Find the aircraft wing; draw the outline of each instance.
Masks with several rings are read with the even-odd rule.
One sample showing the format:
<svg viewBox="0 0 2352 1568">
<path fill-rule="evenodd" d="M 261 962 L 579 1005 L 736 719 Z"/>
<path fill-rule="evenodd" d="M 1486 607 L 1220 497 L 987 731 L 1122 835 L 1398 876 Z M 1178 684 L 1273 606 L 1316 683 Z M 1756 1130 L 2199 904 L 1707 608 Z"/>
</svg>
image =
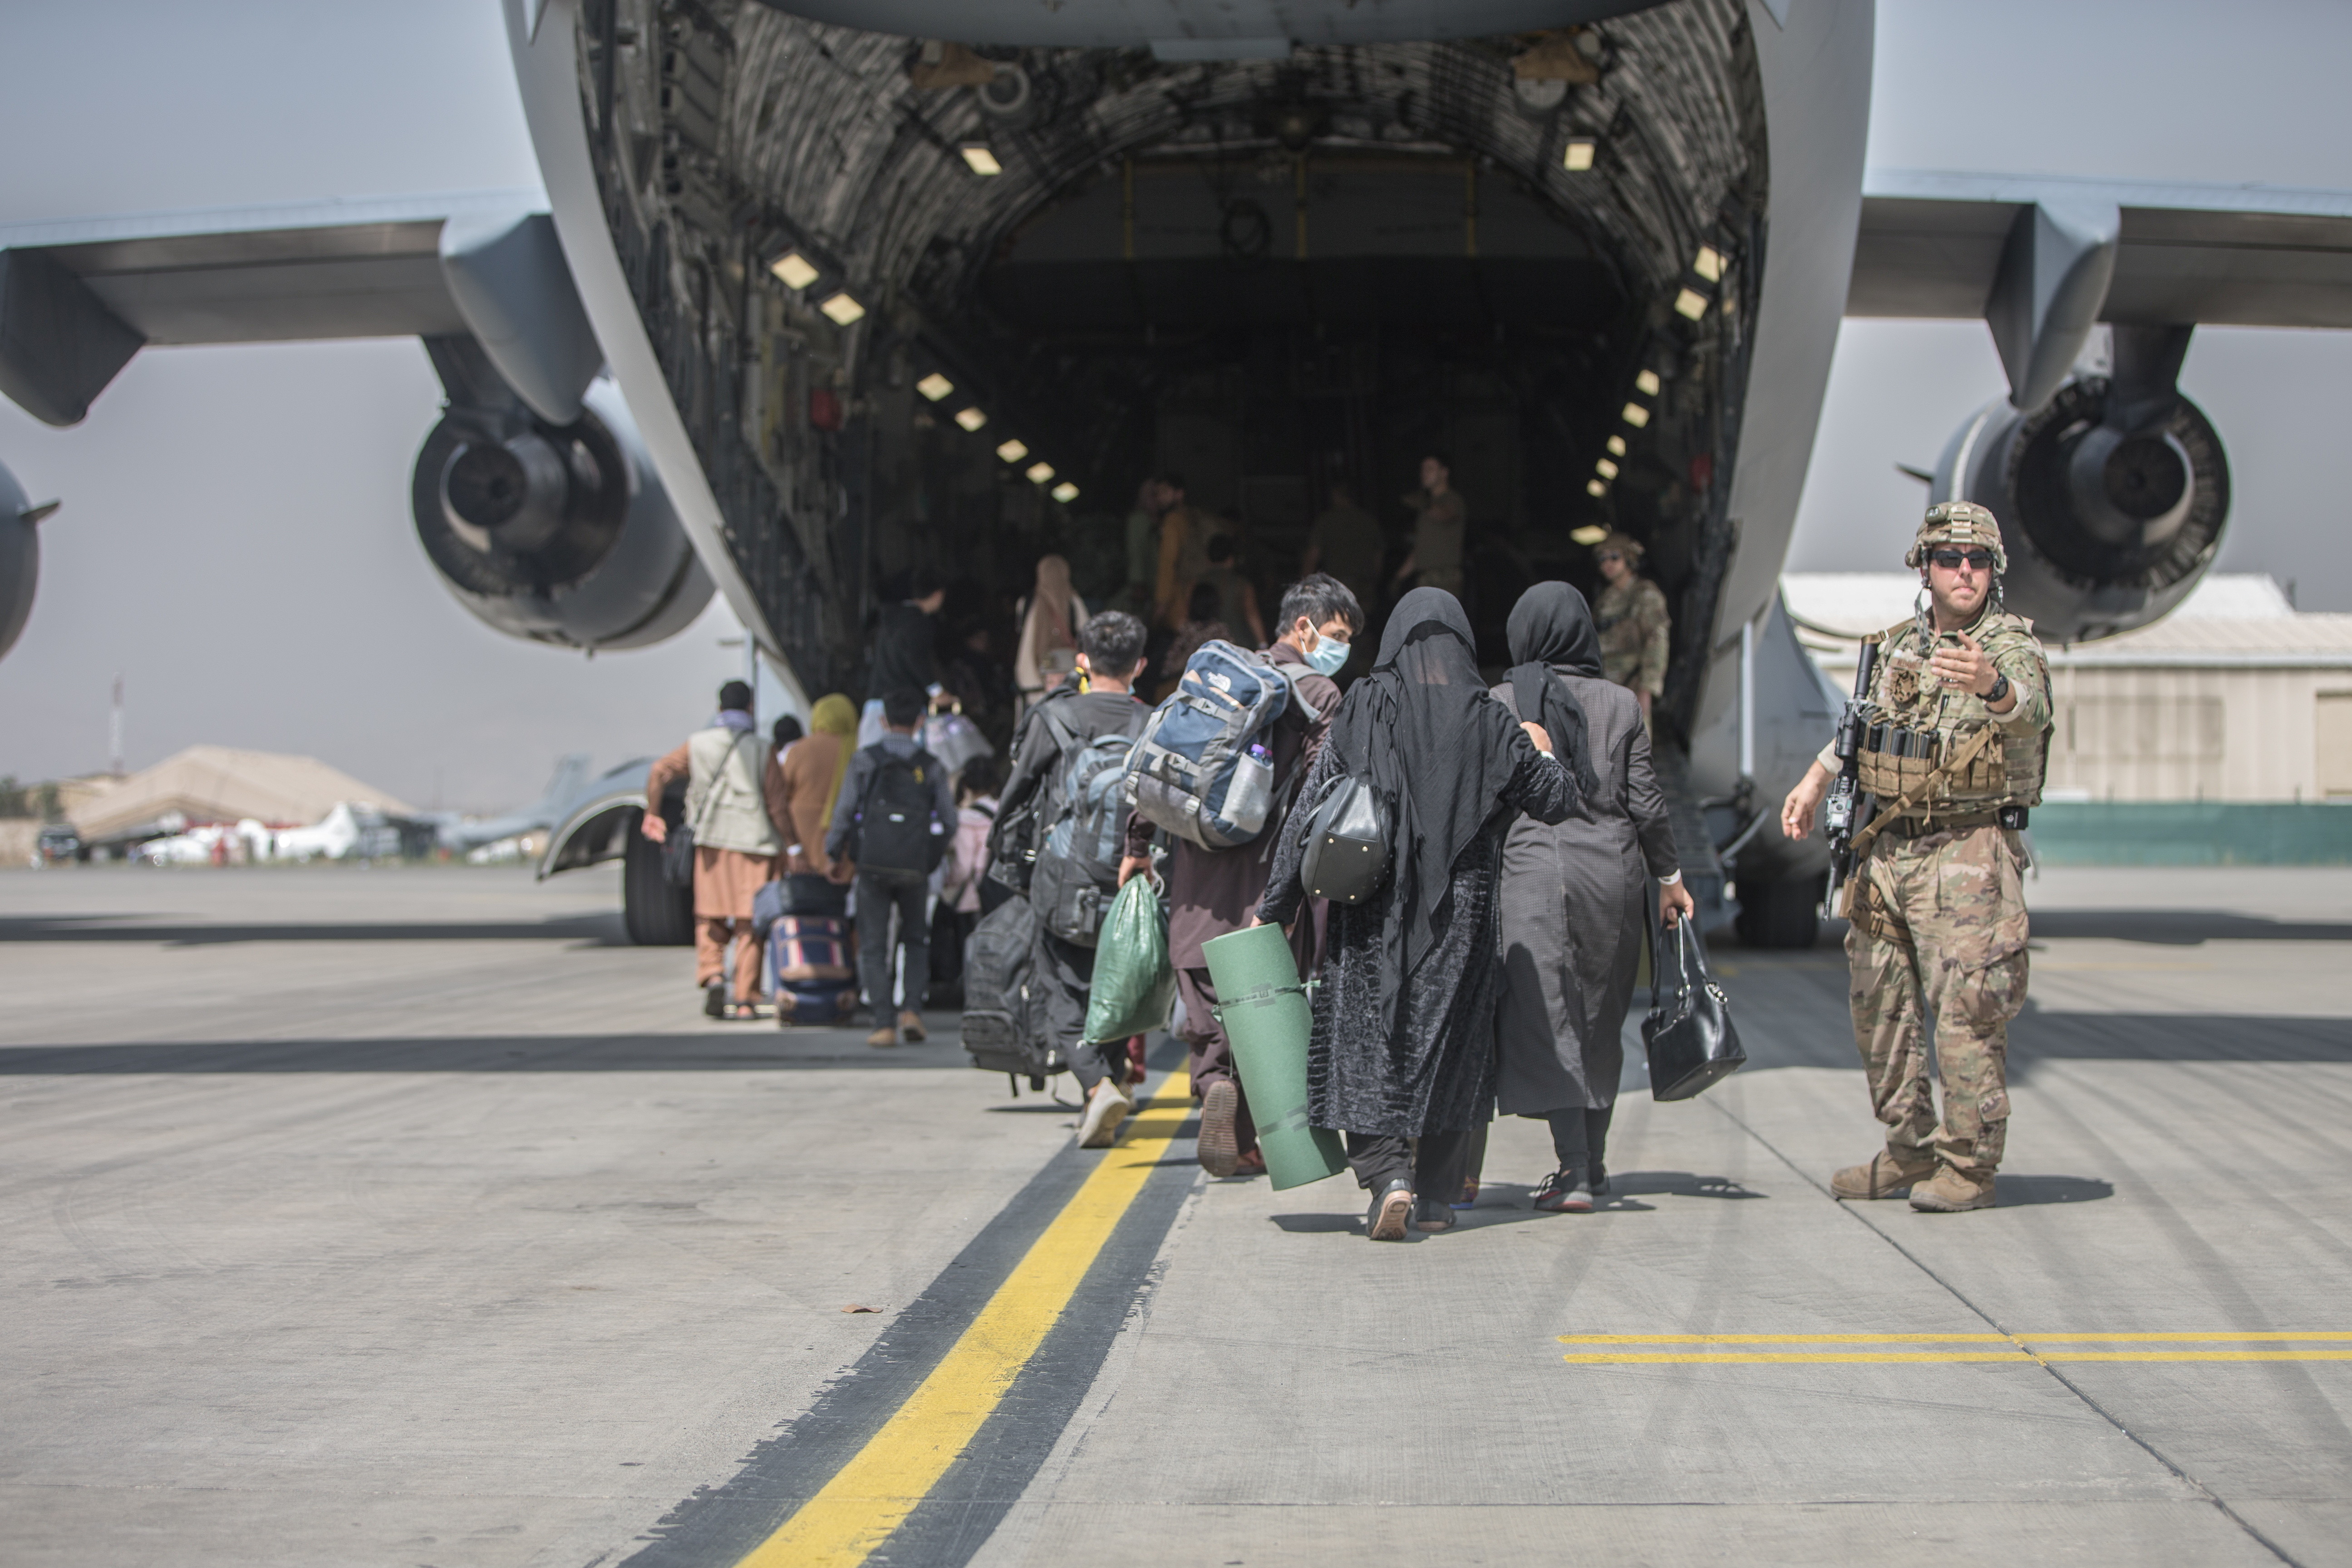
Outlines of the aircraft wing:
<svg viewBox="0 0 2352 1568">
<path fill-rule="evenodd" d="M 2020 407 L 2037 405 L 2070 367 L 2074 345 L 2094 322 L 2352 329 L 2352 192 L 1872 169 L 1867 175 L 1845 313 L 1860 317 L 1986 319 L 1991 324 Z"/>
<path fill-rule="evenodd" d="M 499 321 L 497 279 L 468 293 L 466 268 L 476 254 L 520 226 L 528 232 L 508 256 L 534 251 L 532 281 L 579 317 L 547 220 L 544 192 L 532 188 L 187 211 L 0 226 L 0 390 L 48 424 L 72 425 L 140 346 L 400 336 L 437 337 L 473 332 L 498 359 L 501 340 L 529 335 L 532 324 Z M 595 351 L 583 317 L 537 334 L 562 346 L 552 357 L 576 362 Z M 550 395 L 559 413 L 576 401 L 576 388 Z M 515 379 L 528 400 L 540 390 L 528 374 Z"/>
</svg>

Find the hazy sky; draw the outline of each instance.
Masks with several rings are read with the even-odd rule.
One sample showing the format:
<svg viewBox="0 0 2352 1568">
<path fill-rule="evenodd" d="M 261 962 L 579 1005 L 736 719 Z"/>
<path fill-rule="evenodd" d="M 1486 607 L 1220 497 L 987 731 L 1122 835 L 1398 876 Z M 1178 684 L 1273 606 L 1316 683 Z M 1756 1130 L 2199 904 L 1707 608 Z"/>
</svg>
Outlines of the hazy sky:
<svg viewBox="0 0 2352 1568">
<path fill-rule="evenodd" d="M 52 431 L 0 399 L 0 456 L 33 494 L 68 503 L 45 527 L 41 591 L 26 635 L 0 667 L 0 772 L 37 778 L 104 765 L 110 681 L 126 676 L 132 767 L 198 742 L 312 753 L 414 803 L 493 807 L 534 795 L 559 752 L 588 750 L 600 766 L 670 745 L 708 712 L 714 684 L 740 668 L 739 630 L 721 607 L 661 648 L 590 659 L 504 639 L 457 607 L 423 558 L 407 513 L 407 477 L 440 395 L 419 345 L 406 342 L 143 351 L 74 430 Z M 365 6 L 242 0 L 209 6 L 123 0 L 101 7 L 0 0 L 9 89 L 0 99 L 0 222 L 331 196 L 477 189 L 537 184 L 495 0 L 415 0 Z M 1873 165 L 2352 187 L 2352 104 L 2336 79 L 2352 49 L 2352 5 L 2247 0 L 2224 8 L 2174 0 L 1883 0 L 1870 153 Z M 2237 500 L 2221 565 L 2294 578 L 2305 608 L 2352 608 L 2352 547 L 2337 525 L 2336 407 L 2352 380 L 2352 335 L 2202 330 L 2183 384 L 2220 426 L 2232 459 Z M 1953 426 L 2005 386 L 1982 323 L 1851 323 L 1844 328 L 1790 565 L 1819 569 L 1895 554 L 1923 493 L 1891 464 L 1932 462 Z"/>
</svg>

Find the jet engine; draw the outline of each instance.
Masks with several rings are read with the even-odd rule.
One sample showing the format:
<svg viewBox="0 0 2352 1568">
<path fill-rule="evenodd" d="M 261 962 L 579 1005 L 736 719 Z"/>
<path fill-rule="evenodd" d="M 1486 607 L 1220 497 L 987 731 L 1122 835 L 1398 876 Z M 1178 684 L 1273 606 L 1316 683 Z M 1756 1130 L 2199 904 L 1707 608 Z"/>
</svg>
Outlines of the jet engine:
<svg viewBox="0 0 2352 1568">
<path fill-rule="evenodd" d="M 5 656 L 21 634 L 29 618 L 37 583 L 39 550 L 37 524 L 58 509 L 55 501 L 37 506 L 31 505 L 18 483 L 5 466 L 0 466 L 0 656 Z"/>
<path fill-rule="evenodd" d="M 456 598 L 485 624 L 516 637 L 592 650 L 644 647 L 679 632 L 699 614 L 715 591 L 652 468 L 643 440 L 615 386 L 600 379 L 585 394 L 578 420 L 557 426 L 510 402 L 504 407 L 454 402 L 419 451 L 412 483 L 413 514 L 424 549 Z"/>
<path fill-rule="evenodd" d="M 2215 559 L 2229 510 L 2230 478 L 2223 445 L 2210 422 L 2175 385 L 2189 328 L 2118 328 L 2115 331 L 2113 374 L 2069 378 L 2040 408 L 2021 412 L 2002 399 L 1979 411 L 1955 435 L 1937 466 L 1932 500 L 1969 500 L 1989 507 L 2000 522 L 2010 563 L 2002 587 L 2008 609 L 2031 618 L 2046 641 L 2092 640 L 2143 626 L 2168 613 L 2188 595 Z"/>
</svg>

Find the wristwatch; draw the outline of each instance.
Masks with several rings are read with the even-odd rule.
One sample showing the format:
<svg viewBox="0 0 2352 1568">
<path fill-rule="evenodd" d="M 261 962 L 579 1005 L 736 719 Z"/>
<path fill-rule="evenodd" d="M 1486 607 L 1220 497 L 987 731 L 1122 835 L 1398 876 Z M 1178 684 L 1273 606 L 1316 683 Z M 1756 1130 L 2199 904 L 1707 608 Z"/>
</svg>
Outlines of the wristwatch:
<svg viewBox="0 0 2352 1568">
<path fill-rule="evenodd" d="M 1989 705 L 2000 702 L 2010 691 L 2011 684 L 2006 675 L 1996 671 L 1996 681 L 1984 696 L 1984 700 Z"/>
</svg>

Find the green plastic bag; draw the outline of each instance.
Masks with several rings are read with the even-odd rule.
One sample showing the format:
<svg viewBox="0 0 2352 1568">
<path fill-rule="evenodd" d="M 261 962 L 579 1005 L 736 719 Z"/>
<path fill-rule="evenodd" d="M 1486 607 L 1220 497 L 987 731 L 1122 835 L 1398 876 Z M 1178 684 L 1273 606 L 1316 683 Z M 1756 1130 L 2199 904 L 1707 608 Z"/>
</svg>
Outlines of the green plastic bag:
<svg viewBox="0 0 2352 1568">
<path fill-rule="evenodd" d="M 1149 876 L 1138 875 L 1119 889 L 1103 921 L 1097 941 L 1087 1016 L 1086 1037 L 1089 1043 L 1109 1043 L 1165 1027 L 1171 1018 L 1177 980 L 1169 958 L 1166 912 Z"/>
</svg>

